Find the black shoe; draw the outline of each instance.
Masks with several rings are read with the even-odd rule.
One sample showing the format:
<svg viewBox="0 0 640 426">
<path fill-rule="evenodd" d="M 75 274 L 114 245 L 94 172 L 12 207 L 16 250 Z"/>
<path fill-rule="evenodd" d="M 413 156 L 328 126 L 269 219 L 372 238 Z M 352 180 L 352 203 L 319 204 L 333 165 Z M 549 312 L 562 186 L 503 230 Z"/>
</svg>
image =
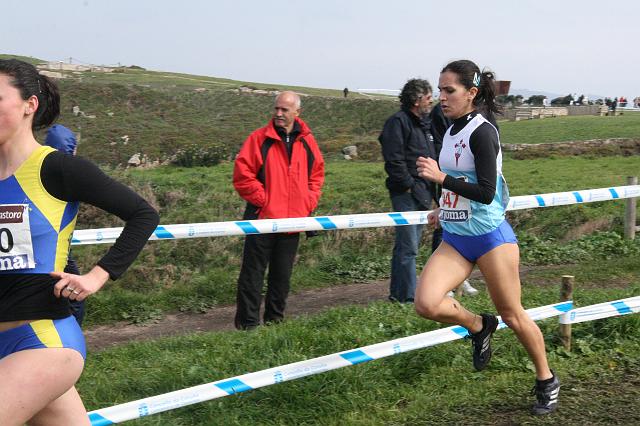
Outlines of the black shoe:
<svg viewBox="0 0 640 426">
<path fill-rule="evenodd" d="M 472 341 L 473 353 L 473 362 L 474 368 L 478 371 L 483 370 L 488 364 L 491 358 L 492 353 L 491 346 L 491 339 L 492 335 L 496 330 L 498 325 L 498 321 L 496 316 L 489 314 L 481 314 L 483 326 L 482 330 L 477 333 L 471 334 L 470 332 L 470 337 Z"/>
<path fill-rule="evenodd" d="M 246 324 L 241 321 L 240 318 L 236 315 L 234 319 L 234 325 L 237 330 L 245 331 L 249 331 L 254 329 L 258 327 L 258 324 Z"/>
<path fill-rule="evenodd" d="M 266 326 L 270 326 L 282 323 L 284 320 L 284 318 L 276 318 L 268 320 L 266 318 L 264 321 L 264 325 Z"/>
<path fill-rule="evenodd" d="M 536 380 L 536 383 L 532 389 L 531 394 L 536 396 L 537 401 L 532 408 L 532 414 L 539 415 L 549 414 L 557 409 L 559 392 L 560 388 L 560 383 L 555 373 L 552 370 L 553 377 L 552 379 L 543 381 Z"/>
</svg>

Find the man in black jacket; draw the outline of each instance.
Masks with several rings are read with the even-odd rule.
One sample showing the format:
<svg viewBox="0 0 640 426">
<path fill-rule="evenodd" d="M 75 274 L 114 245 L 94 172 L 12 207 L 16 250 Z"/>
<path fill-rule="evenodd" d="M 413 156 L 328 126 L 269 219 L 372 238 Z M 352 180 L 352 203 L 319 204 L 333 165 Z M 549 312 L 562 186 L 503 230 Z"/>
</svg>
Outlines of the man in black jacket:
<svg viewBox="0 0 640 426">
<path fill-rule="evenodd" d="M 386 182 L 394 211 L 430 210 L 434 195 L 434 189 L 431 183 L 419 177 L 417 173 L 416 161 L 419 156 L 436 158 L 436 151 L 431 133 L 428 115 L 432 104 L 432 88 L 428 81 L 420 79 L 411 79 L 404 86 L 399 97 L 401 102 L 401 109 L 387 120 L 379 137 L 385 162 L 385 170 L 388 175 Z M 422 225 L 407 225 L 395 227 L 395 242 L 391 265 L 390 300 L 405 303 L 413 303 L 416 286 L 416 258 L 422 231 Z"/>
</svg>

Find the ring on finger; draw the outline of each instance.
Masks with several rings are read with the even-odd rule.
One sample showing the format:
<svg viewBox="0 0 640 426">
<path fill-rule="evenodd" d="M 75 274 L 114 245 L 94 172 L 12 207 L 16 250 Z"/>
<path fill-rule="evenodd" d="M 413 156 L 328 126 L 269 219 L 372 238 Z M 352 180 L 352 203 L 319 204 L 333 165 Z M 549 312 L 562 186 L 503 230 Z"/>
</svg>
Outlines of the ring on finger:
<svg viewBox="0 0 640 426">
<path fill-rule="evenodd" d="M 72 293 L 77 295 L 81 293 L 79 292 L 78 291 L 74 289 L 72 292 Z"/>
<path fill-rule="evenodd" d="M 65 286 L 65 290 L 69 291 L 70 293 L 75 291 L 75 290 L 74 288 L 66 287 Z"/>
</svg>

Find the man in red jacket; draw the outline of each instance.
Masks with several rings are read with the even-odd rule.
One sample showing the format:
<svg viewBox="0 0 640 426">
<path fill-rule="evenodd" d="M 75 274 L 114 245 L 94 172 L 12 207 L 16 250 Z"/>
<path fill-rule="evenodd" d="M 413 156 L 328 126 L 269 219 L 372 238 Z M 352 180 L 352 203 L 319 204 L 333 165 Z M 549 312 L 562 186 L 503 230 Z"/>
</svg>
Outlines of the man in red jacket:
<svg viewBox="0 0 640 426">
<path fill-rule="evenodd" d="M 272 120 L 264 127 L 256 130 L 246 139 L 235 161 L 233 180 L 234 186 L 239 195 L 248 202 L 243 220 L 306 217 L 317 207 L 324 179 L 324 160 L 310 129 L 299 117 L 301 104 L 300 98 L 295 92 L 285 91 L 278 95 L 275 102 Z M 257 327 L 260 323 L 259 315 L 265 270 L 269 267 L 264 316 L 264 323 L 280 322 L 283 318 L 293 265 L 299 241 L 299 233 L 249 234 L 245 240 L 242 265 L 238 281 L 235 327 L 244 330 Z"/>
</svg>

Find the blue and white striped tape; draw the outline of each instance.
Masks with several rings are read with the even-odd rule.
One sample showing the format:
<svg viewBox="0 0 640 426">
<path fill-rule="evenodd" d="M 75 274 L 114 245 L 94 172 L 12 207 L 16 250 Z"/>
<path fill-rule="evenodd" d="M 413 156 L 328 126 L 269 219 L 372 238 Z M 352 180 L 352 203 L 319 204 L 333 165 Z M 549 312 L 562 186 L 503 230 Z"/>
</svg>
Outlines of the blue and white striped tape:
<svg viewBox="0 0 640 426">
<path fill-rule="evenodd" d="M 264 370 L 172 392 L 90 412 L 89 417 L 93 426 L 105 426 L 162 412 L 275 384 L 321 373 L 418 349 L 429 347 L 463 338 L 468 334 L 466 328 L 454 326 L 363 347 Z M 573 303 L 569 301 L 526 310 L 532 319 L 539 320 L 561 315 L 571 310 Z M 506 328 L 501 320 L 498 328 Z"/>
<path fill-rule="evenodd" d="M 625 186 L 563 192 L 524 196 L 516 196 L 511 198 L 507 210 L 515 210 L 576 204 L 580 204 L 601 201 L 640 197 L 640 185 Z"/>
<path fill-rule="evenodd" d="M 600 319 L 615 316 L 627 315 L 640 312 L 640 296 L 636 296 L 625 299 L 609 302 L 602 303 L 574 309 L 560 316 L 560 324 L 571 324 Z"/>
<path fill-rule="evenodd" d="M 157 228 L 148 240 L 176 239 L 227 236 L 286 232 L 296 232 L 377 227 L 387 227 L 420 224 L 426 224 L 428 211 L 413 211 L 411 212 L 401 212 L 343 215 L 334 216 L 275 219 L 164 225 Z M 640 185 L 626 186 L 534 195 L 512 197 L 506 210 L 515 210 L 585 203 L 618 199 L 640 197 Z M 73 233 L 72 245 L 109 243 L 113 243 L 121 233 L 122 227 L 112 228 L 77 230 Z"/>
</svg>

